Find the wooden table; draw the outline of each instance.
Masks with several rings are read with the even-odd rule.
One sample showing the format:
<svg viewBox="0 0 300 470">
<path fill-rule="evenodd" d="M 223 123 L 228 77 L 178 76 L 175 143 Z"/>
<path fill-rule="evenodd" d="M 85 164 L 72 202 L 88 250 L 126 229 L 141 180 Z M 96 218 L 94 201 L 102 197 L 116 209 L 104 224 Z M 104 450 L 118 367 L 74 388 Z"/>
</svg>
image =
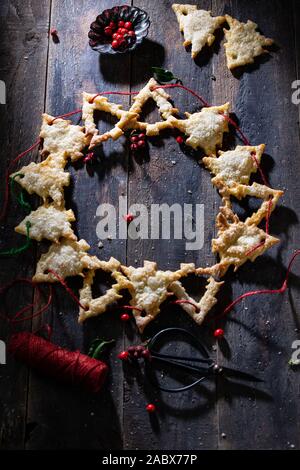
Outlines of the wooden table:
<svg viewBox="0 0 300 470">
<path fill-rule="evenodd" d="M 251 264 L 247 263 L 235 274 L 228 274 L 216 312 L 220 311 L 232 299 L 247 290 L 280 287 L 290 255 L 299 245 L 300 183 L 299 106 L 292 103 L 292 82 L 299 77 L 299 2 L 295 0 L 201 0 L 200 5 L 216 14 L 228 13 L 243 21 L 250 19 L 256 21 L 264 34 L 275 39 L 278 48 L 270 54 L 260 58 L 240 74 L 233 74 L 226 69 L 222 34 L 210 51 L 204 51 L 195 63 L 184 49 L 170 1 L 136 0 L 135 5 L 148 11 L 152 22 L 148 39 L 133 54 L 112 57 L 99 55 L 90 48 L 87 41 L 89 25 L 101 10 L 124 1 L 4 0 L 1 4 L 1 66 L 0 79 L 5 81 L 7 89 L 7 105 L 1 105 L 1 189 L 3 194 L 3 175 L 8 162 L 34 142 L 38 136 L 43 110 L 56 116 L 80 107 L 82 90 L 93 93 L 105 90 L 137 91 L 151 76 L 151 66 L 162 66 L 171 70 L 188 86 L 199 92 L 211 103 L 222 104 L 229 100 L 240 125 L 253 143 L 267 145 L 263 166 L 273 187 L 285 189 L 285 194 L 271 219 L 271 232 L 281 238 L 281 243 Z M 300 448 L 300 369 L 293 371 L 288 364 L 292 342 L 299 338 L 299 261 L 290 279 L 290 290 L 283 295 L 257 297 L 242 301 L 224 323 L 228 348 L 213 347 L 211 324 L 198 329 L 181 309 L 165 309 L 146 332 L 146 337 L 167 325 L 183 326 L 203 336 L 217 360 L 263 375 L 266 383 L 259 389 L 248 387 L 209 383 L 186 393 L 172 396 L 143 389 L 143 379 L 124 375 L 121 362 L 115 357 L 123 347 L 140 342 L 134 326 L 124 327 L 116 314 L 108 313 L 81 326 L 77 322 L 77 307 L 61 287 L 57 286 L 53 303 L 43 320 L 37 319 L 25 328 L 35 330 L 46 320 L 53 325 L 53 341 L 65 347 L 85 351 L 95 336 L 117 340 L 108 357 L 111 372 L 109 382 L 101 395 L 95 397 L 40 377 L 9 357 L 7 366 L 1 365 L 0 442 L 4 449 L 78 448 L 99 449 L 282 449 Z M 89 174 L 84 166 L 70 167 L 73 182 L 66 192 L 67 206 L 73 208 L 77 216 L 76 233 L 90 243 L 92 253 L 106 259 L 112 255 L 128 265 L 140 266 L 144 259 L 157 260 L 162 269 L 176 269 L 180 262 L 195 262 L 198 266 L 213 263 L 215 259 L 210 250 L 210 240 L 215 235 L 214 219 L 221 201 L 207 173 L 192 155 L 183 153 L 172 135 L 165 135 L 150 142 L 149 158 L 141 161 L 134 159 L 122 142 L 109 142 L 104 146 L 101 160 Z M 103 202 L 118 204 L 119 195 L 127 195 L 129 203 L 205 203 L 205 244 L 200 251 L 184 251 L 185 240 L 105 240 L 103 250 L 98 249 L 96 208 Z M 33 243 L 31 248 L 19 257 L 2 260 L 1 285 L 17 277 L 31 277 L 43 246 Z M 20 245 L 24 239 L 13 232 L 13 227 L 23 218 L 20 209 L 11 201 L 8 217 L 2 227 L 2 248 Z M 6 307 L 12 312 L 31 301 L 32 291 L 20 284 L 7 298 Z M 192 96 L 182 91 L 171 91 L 175 104 L 182 110 L 197 110 L 199 105 Z M 145 403 L 156 400 L 159 410 L 156 421 L 150 420 L 145 408 Z M 47 32 L 53 27 L 58 30 L 59 43 L 55 44 Z M 226 141 L 227 148 L 239 142 L 232 130 Z M 2 322 L 0 338 L 8 338 L 7 324 Z M 24 158 L 24 163 L 39 158 L 36 151 Z M 126 108 L 131 101 L 128 97 L 116 97 Z M 70 287 L 77 289 L 81 281 L 70 280 Z M 101 123 L 102 129 L 111 128 L 110 120 Z"/>
</svg>

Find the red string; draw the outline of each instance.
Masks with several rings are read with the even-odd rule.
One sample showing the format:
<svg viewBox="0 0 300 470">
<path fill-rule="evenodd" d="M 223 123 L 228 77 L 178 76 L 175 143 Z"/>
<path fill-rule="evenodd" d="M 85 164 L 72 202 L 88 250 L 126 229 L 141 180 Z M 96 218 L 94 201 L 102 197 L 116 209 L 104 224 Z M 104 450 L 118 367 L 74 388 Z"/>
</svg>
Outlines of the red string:
<svg viewBox="0 0 300 470">
<path fill-rule="evenodd" d="M 79 299 L 78 298 L 67 284 L 63 278 L 57 273 L 53 270 L 51 269 L 47 269 L 47 273 L 48 272 L 54 275 L 56 278 L 61 284 L 73 299 L 82 309 L 87 310 L 88 310 L 88 307 L 83 306 Z"/>
<path fill-rule="evenodd" d="M 251 152 L 251 156 L 255 163 L 259 171 L 261 177 L 264 184 L 269 187 L 268 181 L 267 180 L 261 168 L 256 156 L 255 152 Z"/>
<path fill-rule="evenodd" d="M 34 302 L 25 306 L 18 311 L 11 317 L 7 314 L 1 314 L 1 316 L 7 320 L 10 324 L 16 324 L 24 321 L 31 320 L 42 315 L 43 312 L 48 309 L 48 308 L 52 302 L 52 296 L 53 294 L 51 285 L 49 285 L 49 293 L 47 303 L 36 312 L 26 317 L 21 316 L 29 310 L 33 309 L 35 305 L 39 303 L 40 296 L 41 292 L 39 287 L 32 280 L 24 278 L 19 278 L 14 280 L 8 284 L 0 288 L 0 296 L 4 295 L 15 285 L 19 283 L 23 283 L 28 284 L 34 288 L 36 293 L 35 300 Z"/>
<path fill-rule="evenodd" d="M 199 307 L 192 302 L 186 299 L 180 299 L 182 300 L 177 300 L 170 303 L 175 304 L 188 304 L 192 305 L 195 309 L 196 313 L 199 313 L 200 311 Z"/>
<path fill-rule="evenodd" d="M 160 88 L 179 88 L 183 89 L 187 91 L 197 98 L 206 107 L 210 107 L 211 105 L 209 103 L 205 101 L 203 97 L 199 95 L 195 92 L 187 87 L 184 86 L 179 84 L 170 84 L 168 85 L 158 85 L 152 88 L 152 90 L 154 90 Z M 225 115 L 222 113 L 220 113 L 235 129 L 240 135 L 241 139 L 246 146 L 251 146 L 251 145 L 249 140 L 235 121 L 229 116 Z M 268 184 L 264 174 L 257 159 L 253 153 L 252 155 L 253 159 L 254 159 L 262 179 L 262 180 L 267 187 L 269 185 Z"/>
<path fill-rule="evenodd" d="M 75 110 L 68 113 L 63 114 L 55 117 L 51 122 L 50 124 L 53 124 L 54 121 L 58 119 L 68 117 L 76 114 L 80 114 L 82 113 L 82 109 L 81 108 L 76 110 Z"/>
<path fill-rule="evenodd" d="M 142 312 L 143 312 L 143 309 L 136 306 L 132 306 L 126 305 L 119 308 L 130 310 L 136 310 Z"/>
<path fill-rule="evenodd" d="M 42 373 L 46 376 L 59 380 L 61 382 L 83 386 L 87 390 L 94 393 L 100 392 L 108 371 L 108 366 L 103 362 L 80 353 L 80 351 L 70 351 L 60 347 L 41 337 L 29 332 L 22 332 L 12 335 L 8 345 L 8 351 L 18 360 Z"/>
<path fill-rule="evenodd" d="M 278 289 L 266 289 L 251 291 L 245 293 L 238 297 L 227 306 L 224 310 L 221 315 L 218 316 L 214 319 L 218 319 L 221 318 L 231 311 L 234 306 L 238 303 L 245 298 L 255 295 L 268 294 L 283 294 L 287 289 L 288 285 L 288 281 L 292 266 L 296 257 L 300 255 L 300 250 L 296 250 L 289 262 L 285 278 L 280 288 Z"/>
<path fill-rule="evenodd" d="M 186 91 L 187 91 L 197 98 L 199 100 L 200 100 L 205 107 L 209 107 L 210 105 L 205 101 L 203 97 L 199 95 L 195 92 L 192 90 L 188 88 L 183 85 L 177 84 L 171 84 L 167 85 L 158 85 L 151 88 L 151 90 L 159 89 L 160 88 L 164 89 L 171 88 L 180 88 L 185 90 Z"/>
<path fill-rule="evenodd" d="M 272 198 L 270 198 L 268 202 L 268 207 L 267 211 L 266 218 L 265 230 L 266 234 L 269 234 L 269 225 L 271 213 L 272 204 L 273 204 Z M 253 247 L 244 254 L 247 256 L 248 256 L 261 247 L 264 246 L 266 240 L 263 240 L 263 241 Z"/>
<path fill-rule="evenodd" d="M 104 95 L 122 95 L 127 96 L 136 95 L 140 92 L 130 92 L 112 91 L 105 91 L 100 93 L 99 93 L 95 95 L 90 99 L 89 103 L 93 103 L 96 98 L 96 97 Z"/>
</svg>

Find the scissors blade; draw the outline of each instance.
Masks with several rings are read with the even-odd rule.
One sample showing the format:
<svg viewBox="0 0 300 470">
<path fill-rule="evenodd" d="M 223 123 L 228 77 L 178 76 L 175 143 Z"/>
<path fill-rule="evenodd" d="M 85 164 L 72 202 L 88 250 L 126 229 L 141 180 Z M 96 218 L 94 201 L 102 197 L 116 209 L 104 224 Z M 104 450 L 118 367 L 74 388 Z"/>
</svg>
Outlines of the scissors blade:
<svg viewBox="0 0 300 470">
<path fill-rule="evenodd" d="M 211 358 L 201 358 L 182 356 L 178 356 L 162 353 L 155 352 L 150 350 L 150 352 L 153 356 L 178 361 L 178 360 L 182 362 L 186 361 L 198 363 L 211 364 L 214 362 Z"/>
<path fill-rule="evenodd" d="M 222 365 L 222 369 L 227 377 L 238 378 L 255 382 L 264 382 L 264 380 L 262 378 L 258 377 L 246 372 L 230 368 L 224 367 Z"/>
<path fill-rule="evenodd" d="M 183 363 L 179 360 L 177 360 L 167 359 L 159 355 L 153 354 L 152 355 L 152 360 L 156 360 L 163 363 L 168 364 L 170 364 L 187 371 L 194 372 L 206 375 L 210 375 L 211 371 L 211 367 L 209 365 L 201 367 L 197 367 L 193 366 Z"/>
</svg>

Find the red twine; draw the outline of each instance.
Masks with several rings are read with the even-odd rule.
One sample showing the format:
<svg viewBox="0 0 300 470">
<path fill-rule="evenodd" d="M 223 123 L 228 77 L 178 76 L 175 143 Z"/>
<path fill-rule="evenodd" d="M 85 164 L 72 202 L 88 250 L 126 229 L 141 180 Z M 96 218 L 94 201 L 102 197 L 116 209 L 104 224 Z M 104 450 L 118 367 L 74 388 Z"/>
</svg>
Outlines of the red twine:
<svg viewBox="0 0 300 470">
<path fill-rule="evenodd" d="M 36 312 L 28 316 L 24 317 L 23 316 L 26 312 L 34 308 L 35 305 L 39 303 L 41 291 L 39 287 L 32 280 L 24 278 L 19 278 L 0 288 L 0 296 L 6 295 L 6 294 L 15 284 L 24 283 L 29 285 L 35 288 L 36 295 L 33 303 L 29 304 L 18 311 L 11 317 L 5 313 L 0 316 L 4 317 L 10 324 L 15 324 L 20 323 L 24 321 L 31 320 L 38 317 L 42 315 L 44 311 L 46 311 L 52 302 L 52 298 L 53 294 L 51 285 L 49 285 L 49 292 L 48 299 L 45 305 Z"/>
<path fill-rule="evenodd" d="M 172 304 L 189 304 L 195 308 L 196 313 L 199 313 L 200 311 L 199 307 L 197 305 L 190 301 L 186 299 L 180 299 L 182 300 L 177 300 L 172 302 Z"/>
<path fill-rule="evenodd" d="M 79 299 L 78 298 L 67 284 L 63 278 L 57 273 L 53 270 L 51 269 L 47 269 L 47 272 L 53 274 L 56 278 L 61 284 L 73 299 L 82 309 L 87 310 L 88 310 L 88 307 L 83 306 Z"/>
<path fill-rule="evenodd" d="M 46 376 L 54 378 L 61 382 L 78 385 L 93 393 L 98 393 L 101 389 L 108 371 L 108 366 L 103 362 L 83 354 L 78 351 L 69 351 L 54 344 L 40 337 L 28 332 L 22 332 L 12 335 L 8 345 L 8 351 L 18 360 L 42 373 Z"/>
<path fill-rule="evenodd" d="M 143 309 L 136 306 L 132 306 L 127 305 L 120 307 L 120 308 L 128 310 L 136 310 L 140 312 L 143 312 Z"/>
<path fill-rule="evenodd" d="M 63 114 L 55 117 L 51 122 L 51 124 L 53 124 L 55 120 L 71 116 L 76 114 L 80 114 L 82 113 L 82 109 L 79 109 L 72 111 L 68 113 Z"/>
<path fill-rule="evenodd" d="M 218 316 L 214 319 L 218 319 L 221 318 L 231 311 L 234 306 L 238 303 L 245 298 L 255 295 L 268 294 L 283 294 L 287 289 L 288 285 L 288 281 L 292 266 L 296 257 L 300 255 L 300 250 L 296 250 L 291 259 L 289 263 L 284 281 L 279 289 L 266 289 L 258 290 L 247 292 L 238 297 L 227 306 L 224 310 L 221 315 Z"/>
</svg>

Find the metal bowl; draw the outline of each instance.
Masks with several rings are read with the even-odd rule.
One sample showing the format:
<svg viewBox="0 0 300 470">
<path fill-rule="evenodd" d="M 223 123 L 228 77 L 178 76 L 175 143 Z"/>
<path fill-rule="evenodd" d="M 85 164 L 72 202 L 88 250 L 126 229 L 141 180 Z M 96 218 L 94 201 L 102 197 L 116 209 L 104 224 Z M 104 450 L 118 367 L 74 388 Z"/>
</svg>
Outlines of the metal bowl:
<svg viewBox="0 0 300 470">
<path fill-rule="evenodd" d="M 135 7 L 125 5 L 121 6 L 117 6 L 103 11 L 90 26 L 89 37 L 89 43 L 93 50 L 105 54 L 122 54 L 135 49 L 143 40 L 147 36 L 150 25 L 149 15 L 145 11 Z M 124 49 L 113 49 L 110 40 L 105 36 L 104 29 L 111 21 L 118 21 L 120 20 L 132 22 L 135 33 L 135 39 Z"/>
</svg>

